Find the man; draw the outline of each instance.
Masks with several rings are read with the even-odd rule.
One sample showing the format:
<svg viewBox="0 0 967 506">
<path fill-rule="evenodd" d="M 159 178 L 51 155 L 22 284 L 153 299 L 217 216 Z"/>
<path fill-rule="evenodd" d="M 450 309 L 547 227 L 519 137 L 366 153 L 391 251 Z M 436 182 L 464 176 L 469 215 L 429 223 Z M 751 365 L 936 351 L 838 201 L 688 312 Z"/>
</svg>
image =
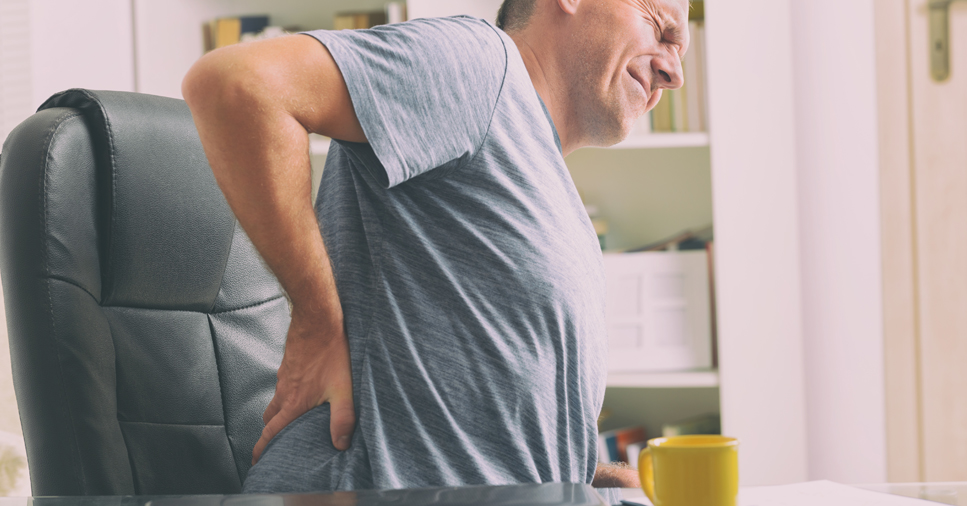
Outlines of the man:
<svg viewBox="0 0 967 506">
<path fill-rule="evenodd" d="M 200 59 L 182 85 L 216 178 L 239 221 L 290 297 L 293 313 L 275 396 L 263 415 L 266 426 L 256 447 L 245 491 L 296 491 L 569 481 L 604 486 L 638 486 L 635 471 L 596 465 L 596 418 L 602 403 L 605 377 L 604 292 L 601 258 L 596 237 L 562 158 L 579 147 L 612 145 L 627 136 L 636 120 L 657 103 L 663 90 L 682 86 L 681 60 L 688 46 L 686 0 L 506 0 L 496 27 L 471 17 L 422 20 L 361 31 L 317 32 L 220 49 Z M 333 137 L 314 214 L 311 204 L 307 131 Z"/>
</svg>

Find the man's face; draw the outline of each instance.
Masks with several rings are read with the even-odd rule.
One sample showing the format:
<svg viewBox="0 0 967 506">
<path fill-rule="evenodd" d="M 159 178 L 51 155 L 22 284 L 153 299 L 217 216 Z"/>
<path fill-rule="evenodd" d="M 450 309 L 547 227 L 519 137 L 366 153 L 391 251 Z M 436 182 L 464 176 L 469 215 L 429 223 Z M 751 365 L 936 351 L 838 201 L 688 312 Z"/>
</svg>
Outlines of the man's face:
<svg viewBox="0 0 967 506">
<path fill-rule="evenodd" d="M 577 120 L 595 145 L 611 145 L 627 137 L 637 119 L 655 106 L 660 98 L 662 89 L 676 89 L 683 85 L 681 61 L 689 44 L 687 0 L 582 0 L 572 20 L 577 24 L 566 44 L 575 57 L 569 59 L 569 92 Z"/>
</svg>

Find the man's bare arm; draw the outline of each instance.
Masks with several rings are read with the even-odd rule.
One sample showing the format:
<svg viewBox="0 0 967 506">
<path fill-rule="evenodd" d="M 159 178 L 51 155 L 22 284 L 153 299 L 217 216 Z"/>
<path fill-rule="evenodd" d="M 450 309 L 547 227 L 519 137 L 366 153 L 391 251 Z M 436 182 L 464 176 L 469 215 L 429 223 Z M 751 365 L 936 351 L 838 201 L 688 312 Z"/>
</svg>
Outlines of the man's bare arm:
<svg viewBox="0 0 967 506">
<path fill-rule="evenodd" d="M 627 463 L 614 463 L 608 464 L 598 463 L 592 483 L 592 486 L 598 488 L 638 488 L 641 486 L 638 471 Z"/>
<path fill-rule="evenodd" d="M 355 422 L 349 355 L 343 323 L 343 315 L 328 257 L 312 207 L 308 131 L 348 141 L 366 142 L 343 78 L 331 55 L 319 42 L 307 36 L 293 36 L 221 48 L 203 57 L 189 70 L 182 87 L 216 180 L 244 230 L 282 285 L 292 302 L 292 317 L 275 395 L 263 416 L 266 426 L 252 454 L 255 462 L 270 439 L 298 416 L 325 402 L 330 402 L 332 442 L 337 449 L 347 449 Z"/>
</svg>

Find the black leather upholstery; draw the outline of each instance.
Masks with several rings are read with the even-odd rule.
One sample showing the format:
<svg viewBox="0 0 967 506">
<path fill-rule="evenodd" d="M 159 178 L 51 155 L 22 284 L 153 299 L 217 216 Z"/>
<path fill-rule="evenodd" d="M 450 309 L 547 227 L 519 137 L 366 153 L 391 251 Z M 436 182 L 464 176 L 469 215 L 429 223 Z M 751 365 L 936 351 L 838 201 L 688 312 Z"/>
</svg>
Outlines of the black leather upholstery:
<svg viewBox="0 0 967 506">
<path fill-rule="evenodd" d="M 17 127 L 6 140 L 0 160 L 0 260 L 14 378 L 34 495 L 95 495 L 237 493 L 250 465 L 251 451 L 262 429 L 261 415 L 272 396 L 289 320 L 287 304 L 274 277 L 267 271 L 229 209 L 214 180 L 186 104 L 177 100 L 135 93 L 71 90 L 52 96 L 36 114 Z"/>
</svg>

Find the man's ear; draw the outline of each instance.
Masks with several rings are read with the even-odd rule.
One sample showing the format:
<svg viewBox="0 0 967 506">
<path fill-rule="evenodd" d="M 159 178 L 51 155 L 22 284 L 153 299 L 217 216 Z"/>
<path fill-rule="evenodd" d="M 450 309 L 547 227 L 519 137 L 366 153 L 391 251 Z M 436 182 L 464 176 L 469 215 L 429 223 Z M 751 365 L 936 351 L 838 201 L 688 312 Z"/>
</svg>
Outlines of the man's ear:
<svg viewBox="0 0 967 506">
<path fill-rule="evenodd" d="M 558 7 L 564 12 L 570 15 L 575 14 L 582 0 L 556 0 Z"/>
</svg>

